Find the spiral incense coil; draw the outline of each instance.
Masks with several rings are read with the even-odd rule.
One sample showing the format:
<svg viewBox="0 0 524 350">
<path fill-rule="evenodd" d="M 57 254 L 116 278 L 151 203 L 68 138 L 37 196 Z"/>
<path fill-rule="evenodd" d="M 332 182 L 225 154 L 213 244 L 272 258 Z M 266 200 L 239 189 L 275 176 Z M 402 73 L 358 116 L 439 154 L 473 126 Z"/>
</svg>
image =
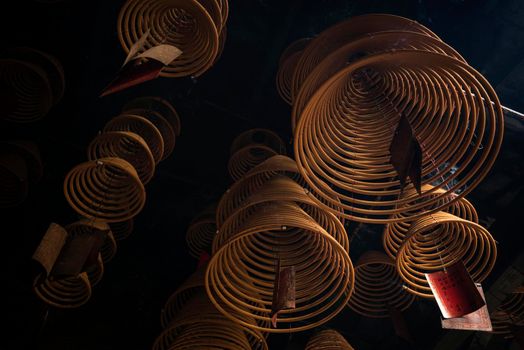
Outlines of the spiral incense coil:
<svg viewBox="0 0 524 350">
<path fill-rule="evenodd" d="M 395 259 L 398 251 L 408 233 L 412 221 L 401 221 L 392 223 L 386 225 L 382 238 L 383 238 L 383 246 L 386 252 L 391 258 Z M 442 210 L 463 219 L 477 223 L 478 223 L 478 215 L 473 205 L 466 198 L 460 198 L 459 200 L 452 202 L 450 206 L 446 207 Z M 444 198 L 440 198 L 434 205 L 438 207 L 450 201 L 454 196 L 450 194 L 450 197 Z M 434 193 L 435 196 L 446 192 L 442 189 L 438 189 Z M 430 185 L 424 185 L 424 191 L 429 191 L 434 187 Z M 406 194 L 416 196 L 414 189 L 409 189 Z M 408 217 L 411 215 L 402 213 L 400 214 L 396 214 L 397 217 Z"/>
<path fill-rule="evenodd" d="M 380 224 L 405 220 L 413 220 L 425 214 L 423 210 L 437 211 L 450 204 L 435 206 L 435 202 L 451 193 L 459 193 L 452 201 L 463 197 L 479 184 L 492 166 L 500 148 L 503 130 L 503 113 L 495 92 L 481 74 L 462 62 L 443 55 L 428 52 L 407 50 L 369 56 L 350 64 L 330 79 L 315 93 L 301 115 L 295 134 L 295 152 L 297 165 L 302 175 L 316 197 L 329 201 L 328 195 L 336 195 L 345 211 L 337 214 L 359 222 Z M 422 184 L 438 184 L 434 188 L 419 195 L 400 198 L 401 187 L 397 172 L 391 163 L 389 150 L 400 116 L 406 116 L 422 148 Z M 412 216 L 401 218 L 392 215 L 411 212 Z M 446 188 L 445 192 L 435 197 L 434 191 Z"/>
<path fill-rule="evenodd" d="M 28 174 L 27 165 L 24 159 L 17 154 L 9 153 L 2 153 L 0 156 L 0 208 L 4 208 L 16 206 L 22 203 L 27 198 L 28 192 Z"/>
<path fill-rule="evenodd" d="M 101 248 L 100 252 L 101 258 L 104 264 L 112 260 L 116 254 L 117 250 L 117 244 L 115 238 L 112 233 L 113 232 L 109 231 Z"/>
<path fill-rule="evenodd" d="M 313 328 L 326 322 L 340 312 L 351 296 L 353 290 L 354 278 L 353 267 L 346 248 L 296 204 L 292 202 L 273 202 L 249 217 L 240 229 L 229 232 L 227 227 L 222 227 L 217 239 L 221 236 L 229 237 L 213 255 L 208 265 L 205 279 L 207 294 L 217 309 L 229 318 L 246 327 L 272 333 L 291 333 Z M 278 259 L 283 267 L 294 266 L 296 271 L 295 286 L 296 300 L 296 308 L 282 310 L 278 317 L 279 328 L 270 328 L 271 312 L 274 284 Z M 256 326 L 241 319 L 235 313 L 251 317 L 257 321 Z"/>
<path fill-rule="evenodd" d="M 54 307 L 61 308 L 76 308 L 81 306 L 87 302 L 90 298 L 92 293 L 90 280 L 88 277 L 87 273 L 83 272 L 77 276 L 58 280 L 50 280 L 43 275 L 39 275 L 35 280 L 33 285 L 33 289 L 36 295 L 45 303 Z"/>
<path fill-rule="evenodd" d="M 221 227 L 219 233 L 213 242 L 213 252 L 215 252 L 231 238 L 234 236 L 251 215 L 256 215 L 257 212 L 265 210 L 267 205 L 273 202 L 294 202 L 312 218 L 318 224 L 329 234 L 336 239 L 339 244 L 349 253 L 349 241 L 343 225 L 333 214 L 322 209 L 308 196 L 302 187 L 290 178 L 280 175 L 276 175 L 261 186 L 250 196 L 239 205 L 234 212 L 230 214 Z"/>
<path fill-rule="evenodd" d="M 217 227 L 221 227 L 224 222 L 243 201 L 267 181 L 277 174 L 286 175 L 300 183 L 300 177 L 297 166 L 294 160 L 286 156 L 280 155 L 275 155 L 261 163 L 245 174 L 243 178 L 233 184 L 233 186 L 225 192 L 218 204 L 216 212 L 216 217 Z"/>
<path fill-rule="evenodd" d="M 341 334 L 334 330 L 328 330 L 323 330 L 317 333 L 310 338 L 306 346 L 305 350 L 353 350 L 353 348 L 346 340 Z"/>
<path fill-rule="evenodd" d="M 366 14 L 349 19 L 327 29 L 314 38 L 303 51 L 303 53 L 297 63 L 293 76 L 291 88 L 291 95 L 293 101 L 305 80 L 320 62 L 331 53 L 336 50 L 342 45 L 366 34 L 371 36 L 379 32 L 386 31 L 402 31 L 420 33 L 440 40 L 437 35 L 427 28 L 415 21 L 398 16 L 386 14 Z"/>
<path fill-rule="evenodd" d="M 217 230 L 215 215 L 214 210 L 208 210 L 200 215 L 191 222 L 186 233 L 186 241 L 189 247 L 190 255 L 198 259 L 203 252 L 211 252 L 211 246 Z"/>
<path fill-rule="evenodd" d="M 221 32 L 222 32 L 226 29 L 225 26 L 228 18 L 229 12 L 229 7 L 228 0 L 219 0 L 217 1 L 218 3 L 220 8 L 222 19 L 223 26 Z"/>
<path fill-rule="evenodd" d="M 153 176 L 155 171 L 155 161 L 151 152 L 146 142 L 138 135 L 132 132 L 120 131 L 110 131 L 99 134 L 90 144 L 87 151 L 89 160 L 96 160 L 100 158 L 111 157 L 115 157 L 120 158 L 130 163 L 134 168 L 143 184 L 147 184 Z"/>
<path fill-rule="evenodd" d="M 124 131 L 134 133 L 140 136 L 146 143 L 149 149 L 152 154 L 156 164 L 157 164 L 163 159 L 164 149 L 164 141 L 161 133 L 155 125 L 146 118 L 135 115 L 129 115 L 125 114 L 116 117 L 110 120 L 104 127 L 104 132 L 115 131 Z"/>
<path fill-rule="evenodd" d="M 168 121 L 174 131 L 176 136 L 179 136 L 181 131 L 181 125 L 179 116 L 177 112 L 174 108 L 171 103 L 164 99 L 159 97 L 145 96 L 133 100 L 125 104 L 123 111 L 124 112 L 128 110 L 139 109 L 151 110 L 159 114 Z"/>
<path fill-rule="evenodd" d="M 434 298 L 433 294 L 429 286 L 424 274 L 442 270 L 458 261 L 462 261 L 467 271 L 475 282 L 480 283 L 488 276 L 495 263 L 497 252 L 495 241 L 489 232 L 479 224 L 465 220 L 445 212 L 439 212 L 423 217 L 412 223 L 405 240 L 397 254 L 396 264 L 398 273 L 404 282 L 406 290 L 418 296 L 426 298 Z"/>
<path fill-rule="evenodd" d="M 136 43 L 146 32 L 150 31 L 143 48 L 139 52 L 161 44 L 173 45 L 182 51 L 181 55 L 161 71 L 160 75 L 166 77 L 199 76 L 211 67 L 217 54 L 219 41 L 218 37 L 222 24 L 222 16 L 221 9 L 215 0 L 198 1 L 194 0 L 128 0 L 124 5 L 119 13 L 117 30 L 120 42 L 126 53 L 128 53 L 132 45 Z"/>
<path fill-rule="evenodd" d="M 134 227 L 134 223 L 133 219 L 129 219 L 121 222 L 115 222 L 109 223 L 110 228 L 113 235 L 116 241 L 120 241 L 125 239 L 129 237 L 132 232 Z"/>
<path fill-rule="evenodd" d="M 283 53 L 280 60 L 276 80 L 277 90 L 282 99 L 289 104 L 292 105 L 291 94 L 291 82 L 294 70 L 302 52 L 305 47 L 311 39 L 309 38 L 302 38 L 290 44 Z"/>
<path fill-rule="evenodd" d="M 390 317 L 389 309 L 394 308 L 400 311 L 407 309 L 412 303 L 414 299 L 414 295 L 406 292 L 402 287 L 403 283 L 396 270 L 395 261 L 382 252 L 376 251 L 366 251 L 359 259 L 355 266 L 355 290 L 349 302 L 348 306 L 357 313 L 366 317 L 381 318 Z"/>
<path fill-rule="evenodd" d="M 105 222 L 118 222 L 127 220 L 138 214 L 144 206 L 146 196 L 144 187 L 132 165 L 120 158 L 109 157 L 83 163 L 72 169 L 68 174 L 64 182 L 64 193 L 67 201 L 77 213 L 89 219 L 94 219 Z"/>
<path fill-rule="evenodd" d="M 502 335 L 506 338 L 514 338 L 512 327 L 520 327 L 524 326 L 524 292 L 514 292 L 509 294 L 490 316 L 493 328 L 493 333 Z"/>
<path fill-rule="evenodd" d="M 2 91 L 1 109 L 0 113 L 3 119 L 7 121 L 21 123 L 27 123 L 36 121 L 44 117 L 49 111 L 53 104 L 53 99 L 51 87 L 45 71 L 36 65 L 24 61 L 9 59 L 0 59 L 0 87 Z"/>
<path fill-rule="evenodd" d="M 234 181 L 236 181 L 246 174 L 251 169 L 274 155 L 285 153 L 285 146 L 283 142 L 277 134 L 269 130 L 263 129 L 251 129 L 239 135 L 233 142 L 231 148 L 231 156 L 228 165 L 229 172 Z"/>
<path fill-rule="evenodd" d="M 351 62 L 358 60 L 370 55 L 387 52 L 392 52 L 400 50 L 418 50 L 439 53 L 465 62 L 461 55 L 454 50 L 454 49 L 438 39 L 420 33 L 401 31 L 386 31 L 358 37 L 342 46 L 325 57 L 309 74 L 302 84 L 300 89 L 293 100 L 292 121 L 292 128 L 295 130 L 298 119 L 303 110 L 313 95 L 325 82 L 339 71 L 347 66 Z"/>
<path fill-rule="evenodd" d="M 0 143 L 0 147 L 8 153 L 12 153 L 16 154 L 20 156 L 24 159 L 27 166 L 27 172 L 29 181 L 34 184 L 39 182 L 43 175 L 43 165 L 39 149 L 37 145 L 33 141 L 19 140 L 8 140 Z"/>
<path fill-rule="evenodd" d="M 153 350 L 182 349 L 218 348 L 225 349 L 268 349 L 265 339 L 262 333 L 258 331 L 245 328 L 233 322 L 217 311 L 204 292 L 200 291 L 182 308 L 175 318 L 156 340 L 153 346 Z M 242 317 L 247 322 L 255 323 L 253 319 Z"/>
<path fill-rule="evenodd" d="M 201 266 L 170 296 L 161 312 L 161 323 L 163 328 L 166 328 L 176 316 L 192 298 L 205 288 L 204 278 L 206 266 Z"/>
</svg>

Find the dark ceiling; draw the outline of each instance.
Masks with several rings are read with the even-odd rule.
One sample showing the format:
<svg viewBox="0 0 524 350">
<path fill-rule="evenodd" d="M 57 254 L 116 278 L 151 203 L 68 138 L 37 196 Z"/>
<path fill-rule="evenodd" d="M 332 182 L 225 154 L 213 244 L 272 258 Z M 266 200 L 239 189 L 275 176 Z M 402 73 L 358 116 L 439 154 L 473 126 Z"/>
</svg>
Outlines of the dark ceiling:
<svg viewBox="0 0 524 350">
<path fill-rule="evenodd" d="M 124 0 L 63 1 L 52 5 L 26 0 L 16 0 L 3 4 L 0 21 L 3 47 L 30 46 L 52 54 L 62 62 L 66 75 L 66 92 L 63 100 L 42 120 L 29 126 L 1 125 L 1 137 L 31 139 L 40 147 L 45 167 L 43 180 L 32 189 L 26 202 L 17 208 L 4 210 L 2 254 L 7 273 L 3 278 L 9 294 L 3 298 L 11 336 L 0 343 L 2 349 L 148 349 L 160 331 L 160 309 L 171 292 L 195 269 L 197 262 L 189 256 L 184 237 L 188 222 L 221 195 L 231 183 L 226 168 L 231 141 L 242 131 L 254 127 L 265 127 L 276 131 L 287 144 L 291 141 L 290 108 L 278 97 L 274 81 L 280 54 L 294 39 L 313 36 L 334 23 L 364 13 L 393 13 L 417 20 L 428 27 L 461 53 L 471 65 L 484 74 L 496 89 L 503 104 L 524 112 L 524 50 L 524 3 L 520 0 L 366 0 L 316 0 L 231 0 L 227 42 L 222 57 L 212 69 L 198 79 L 159 79 L 104 98 L 97 97 L 125 59 L 116 36 L 116 17 Z M 136 219 L 135 231 L 129 239 L 119 244 L 117 256 L 107 265 L 103 281 L 95 287 L 91 301 L 75 311 L 47 309 L 31 293 L 31 256 L 50 222 L 68 224 L 77 218 L 63 198 L 62 183 L 67 170 L 86 159 L 85 147 L 109 119 L 115 116 L 126 101 L 142 95 L 159 95 L 171 101 L 181 116 L 182 131 L 171 157 L 160 165 L 152 182 L 147 185 L 147 206 Z M 524 125 L 519 117 L 508 116 L 504 143 L 499 160 L 491 174 L 470 198 L 479 210 L 481 219 L 495 218 L 492 231 L 499 243 L 500 255 L 491 279 L 485 282 L 485 289 L 522 252 L 523 240 L 518 216 L 524 207 L 523 175 Z M 347 310 L 328 325 L 339 329 L 357 349 L 405 348 L 394 335 L 390 322 L 362 318 Z M 418 349 L 431 348 L 441 334 L 438 310 L 432 303 L 418 302 L 406 313 Z M 377 244 L 379 228 L 367 228 L 353 241 L 352 256 L 354 262 L 362 251 Z M 309 334 L 270 337 L 271 349 L 301 349 Z"/>
</svg>

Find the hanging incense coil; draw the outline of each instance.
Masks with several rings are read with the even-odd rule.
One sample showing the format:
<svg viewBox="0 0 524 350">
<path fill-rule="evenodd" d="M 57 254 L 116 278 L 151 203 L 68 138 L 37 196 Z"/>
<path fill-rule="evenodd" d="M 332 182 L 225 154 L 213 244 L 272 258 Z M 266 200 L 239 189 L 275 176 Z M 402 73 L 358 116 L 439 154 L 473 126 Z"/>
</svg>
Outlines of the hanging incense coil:
<svg viewBox="0 0 524 350">
<path fill-rule="evenodd" d="M 87 273 L 84 272 L 77 276 L 69 278 L 51 281 L 43 275 L 39 275 L 35 280 L 33 286 L 33 290 L 38 297 L 47 304 L 59 308 L 76 308 L 81 306 L 87 302 L 90 298 L 92 293 L 91 286 Z"/>
<path fill-rule="evenodd" d="M 138 214 L 142 209 L 145 203 L 145 189 L 132 165 L 120 158 L 109 157 L 83 163 L 75 167 L 68 173 L 64 182 L 64 193 L 67 201 L 77 213 L 89 219 L 94 219 L 105 222 L 118 222 L 127 220 Z"/>
<path fill-rule="evenodd" d="M 113 235 L 111 231 L 109 231 L 103 244 L 100 251 L 101 258 L 104 264 L 112 260 L 116 254 L 117 250 L 117 245 L 116 240 Z"/>
<path fill-rule="evenodd" d="M 281 56 L 276 81 L 277 90 L 281 98 L 290 105 L 292 104 L 291 95 L 291 82 L 294 70 L 302 52 L 311 39 L 309 38 L 303 38 L 294 42 L 288 46 Z"/>
<path fill-rule="evenodd" d="M 175 318 L 156 340 L 153 346 L 153 350 L 182 349 L 219 348 L 224 349 L 259 349 L 268 350 L 267 344 L 262 333 L 255 330 L 245 328 L 227 318 L 215 309 L 207 297 L 205 293 L 201 290 L 182 308 Z M 254 320 L 241 316 L 247 322 L 254 323 Z"/>
<path fill-rule="evenodd" d="M 412 222 L 410 221 L 401 221 L 392 223 L 386 225 L 382 238 L 383 238 L 383 246 L 386 252 L 391 258 L 395 259 L 396 255 L 408 232 Z M 460 198 L 460 199 L 451 203 L 450 206 L 442 210 L 463 219 L 477 223 L 478 223 L 478 215 L 473 205 L 466 198 Z M 435 206 L 440 206 L 444 204 L 454 197 L 451 193 L 449 197 L 440 198 L 435 204 Z M 416 196 L 414 188 L 407 191 L 407 196 Z M 433 193 L 436 196 L 445 192 L 443 189 L 439 189 Z M 434 187 L 430 185 L 424 185 L 424 191 L 429 191 Z M 409 213 L 406 215 L 402 213 L 395 215 L 398 217 L 410 217 Z"/>
<path fill-rule="evenodd" d="M 349 65 L 327 81 L 314 95 L 302 113 L 295 134 L 295 154 L 298 168 L 315 196 L 329 202 L 329 195 L 338 198 L 344 211 L 336 214 L 349 219 L 366 223 L 386 223 L 404 220 L 413 220 L 424 215 L 424 210 L 438 211 L 451 204 L 433 205 L 453 192 L 458 194 L 452 201 L 462 198 L 479 184 L 492 166 L 500 148 L 503 130 L 503 114 L 495 91 L 481 75 L 465 63 L 443 55 L 421 51 L 399 51 L 391 53 L 368 56 Z M 422 148 L 422 184 L 438 184 L 434 188 L 419 195 L 400 198 L 401 187 L 397 172 L 391 163 L 389 150 L 399 119 L 406 116 Z M 393 216 L 400 213 L 413 215 L 402 218 Z M 447 189 L 441 195 L 433 195 L 439 189 Z"/>
<path fill-rule="evenodd" d="M 356 38 L 342 45 L 327 56 L 312 70 L 302 84 L 293 101 L 292 120 L 292 129 L 295 130 L 300 115 L 307 104 L 315 92 L 328 80 L 339 71 L 346 67 L 350 63 L 370 55 L 387 52 L 392 52 L 402 50 L 419 50 L 433 52 L 452 57 L 464 62 L 463 57 L 450 46 L 436 38 L 419 33 L 406 31 L 388 31 L 375 33 L 371 36 L 367 34 Z"/>
<path fill-rule="evenodd" d="M 134 223 L 133 219 L 129 219 L 129 220 L 119 222 L 115 222 L 109 223 L 110 228 L 114 238 L 116 241 L 120 241 L 125 239 L 129 237 L 132 232 L 134 227 Z"/>
<path fill-rule="evenodd" d="M 176 136 L 180 136 L 180 118 L 177 112 L 171 103 L 164 99 L 160 97 L 152 96 L 143 96 L 135 99 L 125 104 L 124 108 L 121 110 L 124 112 L 128 110 L 139 109 L 151 110 L 159 114 L 168 121 Z"/>
<path fill-rule="evenodd" d="M 104 127 L 104 132 L 115 131 L 123 131 L 135 133 L 141 137 L 146 143 L 149 149 L 152 154 L 156 164 L 157 164 L 163 159 L 164 149 L 164 141 L 161 133 L 155 125 L 146 118 L 135 115 L 129 115 L 125 114 L 116 117 L 110 120 Z"/>
<path fill-rule="evenodd" d="M 287 177 L 280 175 L 276 175 L 259 187 L 256 191 L 237 206 L 224 222 L 220 229 L 219 233 L 213 242 L 213 252 L 215 252 L 230 239 L 231 239 L 249 218 L 261 210 L 265 210 L 268 203 L 275 202 L 293 202 L 299 205 L 308 215 L 349 252 L 349 241 L 343 225 L 333 214 L 322 209 L 307 195 L 305 190 L 293 180 Z"/>
<path fill-rule="evenodd" d="M 411 293 L 424 298 L 433 298 L 433 294 L 429 286 L 424 274 L 442 270 L 458 261 L 462 261 L 464 265 L 474 282 L 480 283 L 486 278 L 494 266 L 497 254 L 497 250 L 495 241 L 489 232 L 483 227 L 476 223 L 462 219 L 451 214 L 443 212 L 438 212 L 423 217 L 412 223 L 405 240 L 397 254 L 396 264 L 398 273 L 404 282 L 406 290 Z"/>
<path fill-rule="evenodd" d="M 28 171 L 26 161 L 20 155 L 13 153 L 2 153 L 0 155 L 0 208 L 14 207 L 21 204 L 27 198 L 28 192 Z"/>
<path fill-rule="evenodd" d="M 229 173 L 235 182 L 251 169 L 274 155 L 285 153 L 285 146 L 283 142 L 277 134 L 267 129 L 252 129 L 244 132 L 235 138 L 232 144 L 228 166 Z"/>
<path fill-rule="evenodd" d="M 110 131 L 99 134 L 90 144 L 87 151 L 88 155 L 88 159 L 93 161 L 101 158 L 110 157 L 115 157 L 120 158 L 130 163 L 134 168 L 143 184 L 147 184 L 153 176 L 155 171 L 155 160 L 146 142 L 138 135 L 134 133 L 125 131 Z"/>
<path fill-rule="evenodd" d="M 134 115 L 142 117 L 152 122 L 161 134 L 164 145 L 163 155 L 161 160 L 165 159 L 172 154 L 175 146 L 175 142 L 176 138 L 175 133 L 171 125 L 163 116 L 158 113 L 154 111 L 142 109 L 131 109 L 124 112 L 124 114 L 130 115 Z"/>
<path fill-rule="evenodd" d="M 223 223 L 239 205 L 243 201 L 247 198 L 263 184 L 277 174 L 287 175 L 300 183 L 300 177 L 298 169 L 294 160 L 284 155 L 276 155 L 269 158 L 246 173 L 242 179 L 238 181 L 229 189 L 224 193 L 217 207 L 216 216 L 217 227 L 220 227 Z"/>
<path fill-rule="evenodd" d="M 524 291 L 518 290 L 508 294 L 501 304 L 490 315 L 491 321 L 493 328 L 493 333 L 502 335 L 506 338 L 514 338 L 514 328 L 523 327 L 524 325 Z"/>
<path fill-rule="evenodd" d="M 205 282 L 208 295 L 217 309 L 229 318 L 249 328 L 271 333 L 291 333 L 313 328 L 326 322 L 340 312 L 352 294 L 354 282 L 353 266 L 347 252 L 349 247 L 345 247 L 294 202 L 271 202 L 247 218 L 240 229 L 229 230 L 226 224 L 222 226 L 216 240 L 227 237 L 214 253 L 208 265 Z M 270 328 L 274 282 L 279 259 L 283 268 L 294 265 L 296 272 L 295 286 L 296 300 L 296 308 L 279 311 L 278 322 L 279 328 Z M 257 321 L 257 326 L 244 321 L 233 312 L 251 317 Z"/>
<path fill-rule="evenodd" d="M 379 318 L 390 317 L 389 309 L 394 308 L 400 311 L 407 309 L 412 303 L 414 299 L 414 295 L 406 292 L 403 288 L 403 283 L 396 270 L 395 261 L 383 253 L 376 251 L 367 251 L 360 257 L 355 266 L 355 287 L 354 292 L 348 304 L 350 308 L 359 314 L 368 317 Z"/>
<path fill-rule="evenodd" d="M 204 251 L 210 253 L 212 243 L 216 233 L 217 229 L 214 209 L 208 209 L 198 216 L 190 223 L 186 233 L 186 241 L 189 247 L 190 255 L 198 259 Z"/>
<path fill-rule="evenodd" d="M 362 36 L 368 34 L 370 35 L 384 31 L 402 31 L 420 33 L 433 38 L 439 39 L 437 35 L 427 28 L 415 21 L 398 16 L 386 14 L 366 14 L 349 19 L 331 27 L 321 33 L 312 40 L 304 50 L 296 65 L 292 81 L 291 95 L 293 101 L 305 80 L 318 64 L 331 53 L 336 50 L 343 44 Z"/>
<path fill-rule="evenodd" d="M 305 350 L 318 350 L 322 349 L 331 350 L 353 350 L 353 348 L 340 333 L 336 332 L 338 331 L 327 329 L 329 330 L 323 330 L 317 333 L 310 338 L 306 346 Z"/>
<path fill-rule="evenodd" d="M 126 53 L 129 53 L 130 48 L 146 33 L 150 31 L 143 48 L 138 52 L 142 52 L 157 45 L 166 44 L 177 47 L 182 51 L 181 55 L 161 71 L 160 75 L 166 77 L 199 76 L 211 67 L 217 54 L 219 41 L 218 37 L 222 24 L 222 18 L 223 14 L 217 2 L 213 0 L 198 1 L 194 0 L 145 0 L 128 0 L 120 10 L 117 27 L 119 40 Z"/>
<path fill-rule="evenodd" d="M 2 108 L 1 113 L 3 119 L 13 122 L 33 122 L 42 118 L 48 113 L 52 106 L 58 103 L 63 95 L 65 83 L 63 69 L 60 63 L 52 56 L 37 50 L 29 48 L 17 48 L 8 50 L 5 58 L 0 59 L 0 83 L 3 93 Z"/>
</svg>

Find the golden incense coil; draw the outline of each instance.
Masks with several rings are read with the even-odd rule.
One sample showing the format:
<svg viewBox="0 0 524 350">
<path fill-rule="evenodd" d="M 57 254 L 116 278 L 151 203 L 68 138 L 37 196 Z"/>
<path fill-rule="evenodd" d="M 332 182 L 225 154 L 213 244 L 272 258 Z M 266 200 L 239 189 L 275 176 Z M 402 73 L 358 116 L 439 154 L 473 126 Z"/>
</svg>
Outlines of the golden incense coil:
<svg viewBox="0 0 524 350">
<path fill-rule="evenodd" d="M 449 201 L 439 206 L 434 204 L 452 193 L 458 194 L 450 201 L 459 200 L 479 184 L 492 166 L 500 148 L 503 131 L 503 114 L 496 93 L 482 75 L 461 61 L 431 52 L 406 50 L 368 56 L 350 64 L 329 79 L 313 96 L 303 111 L 296 129 L 294 146 L 297 165 L 303 178 L 319 202 L 340 200 L 338 207 L 343 208 L 337 215 L 360 222 L 377 224 L 416 219 L 425 214 L 424 209 L 434 212 L 450 205 Z M 390 146 L 400 117 L 407 118 L 422 149 L 422 184 L 435 184 L 432 189 L 413 196 L 400 197 L 402 189 L 397 173 L 390 161 Z M 446 189 L 442 194 L 434 195 L 438 189 Z M 404 219 L 395 215 L 403 212 Z"/>
<path fill-rule="evenodd" d="M 386 225 L 382 238 L 383 238 L 383 246 L 386 252 L 391 258 L 395 259 L 396 255 L 408 232 L 411 225 L 412 221 L 398 221 Z M 450 206 L 443 208 L 442 210 L 463 219 L 477 223 L 478 223 L 478 215 L 473 205 L 466 198 L 460 198 L 458 201 L 451 202 Z M 448 202 L 454 197 L 451 193 L 449 197 L 440 198 L 434 205 L 439 206 Z M 400 218 L 411 217 L 410 213 L 400 213 L 395 216 Z M 434 192 L 434 195 L 438 195 L 445 192 L 442 188 Z M 429 190 L 434 187 L 430 185 L 425 185 L 423 189 Z M 408 195 L 414 195 L 414 189 L 408 189 Z"/>
<path fill-rule="evenodd" d="M 113 235 L 116 241 L 124 240 L 125 239 L 129 237 L 132 232 L 134 227 L 134 223 L 133 219 L 127 219 L 129 220 L 118 222 L 113 222 L 109 223 L 110 228 Z"/>
<path fill-rule="evenodd" d="M 77 276 L 58 280 L 50 280 L 43 275 L 39 275 L 35 280 L 33 286 L 33 290 L 38 297 L 47 304 L 59 308 L 76 308 L 86 303 L 91 298 L 91 285 L 87 273 L 83 272 Z"/>
<path fill-rule="evenodd" d="M 164 141 L 161 133 L 155 125 L 146 118 L 140 116 L 123 114 L 112 119 L 105 125 L 104 132 L 113 131 L 123 131 L 135 133 L 141 137 L 146 143 L 153 156 L 156 164 L 157 164 L 163 159 L 164 149 Z"/>
<path fill-rule="evenodd" d="M 210 253 L 212 243 L 217 230 L 214 208 L 213 210 L 207 210 L 200 214 L 190 223 L 186 233 L 186 241 L 189 247 L 190 255 L 198 259 L 204 251 Z"/>
<path fill-rule="evenodd" d="M 291 333 L 313 328 L 325 323 L 341 311 L 351 296 L 354 284 L 354 275 L 352 263 L 347 252 L 349 247 L 345 247 L 294 202 L 270 202 L 251 215 L 240 229 L 229 230 L 226 224 L 222 226 L 216 240 L 220 237 L 228 237 L 211 258 L 206 273 L 206 289 L 209 297 L 217 309 L 229 318 L 249 328 L 271 333 Z M 281 310 L 278 317 L 279 328 L 270 328 L 273 293 L 277 262 L 281 262 L 281 267 L 294 266 L 296 271 L 295 287 L 296 299 L 296 308 Z M 235 313 L 255 319 L 257 326 L 245 321 Z"/>
<path fill-rule="evenodd" d="M 219 41 L 218 37 L 222 26 L 222 11 L 215 0 L 205 0 L 201 1 L 191 0 L 128 0 L 120 10 L 117 27 L 119 40 L 126 53 L 129 53 L 130 47 L 149 31 L 149 34 L 143 47 L 139 52 L 143 52 L 148 49 L 163 44 L 171 45 L 180 49 L 183 53 L 169 65 L 163 69 L 160 75 L 166 77 L 199 76 L 211 67 L 218 52 Z"/>
<path fill-rule="evenodd" d="M 120 158 L 130 163 L 134 168 L 143 184 L 147 184 L 153 176 L 155 171 L 155 160 L 146 142 L 137 134 L 125 131 L 109 131 L 100 134 L 92 141 L 88 147 L 88 159 L 93 161 L 101 158 L 110 157 L 115 157 Z"/>
<path fill-rule="evenodd" d="M 506 338 L 514 338 L 514 329 L 524 326 L 524 294 L 521 290 L 508 294 L 501 304 L 490 315 L 493 328 L 493 333 L 502 335 Z"/>
<path fill-rule="evenodd" d="M 462 261 L 464 265 L 474 282 L 480 283 L 486 278 L 494 266 L 497 254 L 497 250 L 495 241 L 489 232 L 483 227 L 476 223 L 462 219 L 446 212 L 438 212 L 423 217 L 412 223 L 405 240 L 397 254 L 396 264 L 398 273 L 404 282 L 407 291 L 421 297 L 428 298 L 433 298 L 433 294 L 426 279 L 424 274 L 442 270 L 458 261 Z"/>
<path fill-rule="evenodd" d="M 305 350 L 353 350 L 353 348 L 340 333 L 336 332 L 338 331 L 327 329 L 329 330 L 323 330 L 313 335 L 309 340 L 306 346 Z"/>
<path fill-rule="evenodd" d="M 140 109 L 151 110 L 159 114 L 169 122 L 176 136 L 179 136 L 181 131 L 181 124 L 179 116 L 177 112 L 170 102 L 160 97 L 148 96 L 143 97 L 137 98 L 125 104 L 123 111 L 135 109 Z"/>
<path fill-rule="evenodd" d="M 309 38 L 302 38 L 290 44 L 283 53 L 280 58 L 279 67 L 276 78 L 276 82 L 277 90 L 281 98 L 290 105 L 292 104 L 291 95 L 291 82 L 294 70 L 302 52 L 305 47 L 311 39 Z"/>
<path fill-rule="evenodd" d="M 354 292 L 348 304 L 351 309 L 360 314 L 367 317 L 380 318 L 390 317 L 389 309 L 394 308 L 400 311 L 407 309 L 412 303 L 414 299 L 414 295 L 406 292 L 403 287 L 403 282 L 396 270 L 395 261 L 382 252 L 376 251 L 367 251 L 360 257 L 355 266 L 355 287 Z"/>
<path fill-rule="evenodd" d="M 127 220 L 138 214 L 144 206 L 146 196 L 144 187 L 132 165 L 120 158 L 109 157 L 83 163 L 75 167 L 68 173 L 64 182 L 64 193 L 67 201 L 77 213 L 89 219 L 94 219 L 105 222 L 118 222 Z"/>
</svg>

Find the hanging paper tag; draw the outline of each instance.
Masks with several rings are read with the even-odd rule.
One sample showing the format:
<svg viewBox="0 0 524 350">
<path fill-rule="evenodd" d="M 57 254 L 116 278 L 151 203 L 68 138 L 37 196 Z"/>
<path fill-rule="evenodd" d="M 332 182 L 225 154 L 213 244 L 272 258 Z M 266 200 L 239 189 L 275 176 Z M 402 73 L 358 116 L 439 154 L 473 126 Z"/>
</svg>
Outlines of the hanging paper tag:
<svg viewBox="0 0 524 350">
<path fill-rule="evenodd" d="M 207 264 L 209 261 L 211 257 L 210 256 L 206 251 L 202 251 L 200 255 L 197 267 L 199 268 L 200 267 Z"/>
<path fill-rule="evenodd" d="M 461 260 L 448 267 L 443 271 L 434 272 L 425 275 L 431 289 L 444 318 L 453 318 L 460 317 L 474 312 L 486 304 Z"/>
<path fill-rule="evenodd" d="M 408 175 L 418 193 L 421 194 L 421 179 L 422 157 L 422 152 L 419 144 L 417 140 L 413 135 L 413 131 L 406 117 L 403 114 L 401 117 L 390 146 L 390 152 L 391 156 L 390 161 L 394 167 L 398 174 L 401 186 L 401 192 L 403 191 L 406 179 Z"/>
<path fill-rule="evenodd" d="M 275 329 L 277 326 L 277 319 L 279 311 L 286 309 L 293 309 L 296 307 L 295 302 L 295 267 L 292 266 L 281 269 L 280 266 L 280 258 L 277 267 L 277 272 L 275 277 L 275 281 L 271 313 L 271 319 L 272 325 Z"/>
<path fill-rule="evenodd" d="M 447 329 L 470 330 L 491 332 L 493 329 L 487 306 L 486 304 L 479 309 L 473 312 L 460 317 L 455 318 L 441 319 L 442 328 Z M 476 287 L 485 304 L 485 298 L 481 284 L 475 283 Z"/>
<path fill-rule="evenodd" d="M 57 259 L 66 241 L 67 236 L 67 232 L 64 228 L 57 224 L 51 223 L 40 243 L 33 255 L 32 258 L 38 262 L 46 271 L 47 275 L 50 274 Z"/>
<path fill-rule="evenodd" d="M 181 50 L 172 45 L 163 44 L 152 47 L 139 54 L 146 43 L 150 31 L 146 31 L 142 36 L 130 49 L 129 53 L 121 69 L 118 73 L 116 78 L 104 89 L 100 96 L 101 97 L 114 93 L 153 79 L 158 77 L 163 68 L 167 66 L 183 53 Z"/>
<path fill-rule="evenodd" d="M 394 307 L 388 305 L 388 310 L 394 326 L 395 334 L 399 337 L 409 342 L 409 343 L 413 343 L 413 341 L 405 320 L 404 316 L 400 310 Z"/>
</svg>

